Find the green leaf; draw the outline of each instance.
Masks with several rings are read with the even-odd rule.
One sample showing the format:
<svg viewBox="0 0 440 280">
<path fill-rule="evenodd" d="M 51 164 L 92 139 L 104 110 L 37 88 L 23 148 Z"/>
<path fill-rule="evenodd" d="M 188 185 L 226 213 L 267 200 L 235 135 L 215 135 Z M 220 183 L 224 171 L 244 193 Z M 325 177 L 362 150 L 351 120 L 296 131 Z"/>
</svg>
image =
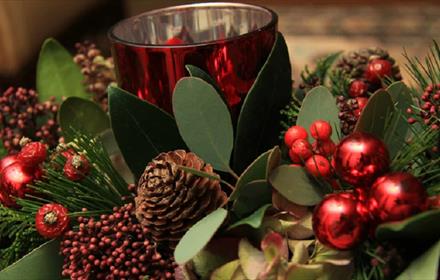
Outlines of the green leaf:
<svg viewBox="0 0 440 280">
<path fill-rule="evenodd" d="M 220 227 L 226 218 L 228 212 L 224 208 L 219 208 L 214 211 L 206 216 L 195 224 L 187 231 L 178 244 L 175 250 L 174 255 L 175 259 L 178 264 L 183 264 L 190 260 L 198 254 L 208 243 Z"/>
<path fill-rule="evenodd" d="M 239 172 L 243 171 L 258 155 L 278 144 L 278 136 L 282 129 L 280 125 L 281 118 L 280 111 L 289 102 L 291 95 L 291 69 L 288 51 L 285 41 L 281 33 L 278 33 L 274 46 L 267 60 L 260 71 L 252 87 L 246 97 L 242 106 L 237 125 L 233 163 L 234 168 Z"/>
<path fill-rule="evenodd" d="M 215 238 L 201 251 L 191 260 L 194 266 L 194 271 L 203 279 L 209 279 L 209 277 L 213 272 L 213 271 L 227 263 L 238 258 L 238 248 L 239 238 Z"/>
<path fill-rule="evenodd" d="M 271 150 L 271 154 L 270 152 L 267 162 L 266 173 L 266 178 L 268 178 L 271 172 L 281 164 L 281 151 L 279 147 L 280 146 L 276 146 Z"/>
<path fill-rule="evenodd" d="M 241 175 L 236 184 L 235 190 L 233 192 L 230 196 L 230 200 L 232 201 L 238 198 L 241 194 L 244 186 L 252 181 L 266 179 L 266 172 L 268 160 L 270 154 L 273 150 L 269 150 L 262 154 L 251 163 Z"/>
<path fill-rule="evenodd" d="M 323 86 L 318 86 L 309 91 L 306 95 L 303 101 L 299 112 L 297 121 L 297 125 L 301 126 L 308 130 L 313 122 L 317 120 L 324 120 L 328 122 L 332 126 L 333 130 L 332 137 L 331 137 L 334 142 L 338 142 L 338 135 L 340 135 L 340 121 L 338 116 L 339 110 L 337 106 L 335 97 L 331 93 L 328 89 Z"/>
<path fill-rule="evenodd" d="M 269 181 L 274 188 L 282 195 L 291 202 L 305 206 L 312 206 L 318 204 L 322 200 L 324 193 L 316 187 L 314 182 L 307 175 L 303 168 L 286 165 L 281 165 L 273 171 L 269 178 Z"/>
<path fill-rule="evenodd" d="M 233 130 L 231 118 L 228 108 L 216 91 L 213 86 L 199 78 L 188 77 L 180 79 L 177 83 L 173 95 L 173 107 L 174 113 L 180 133 L 191 151 L 195 153 L 218 170 L 227 172 L 231 170 L 229 164 L 231 154 L 233 146 Z"/>
<path fill-rule="evenodd" d="M 271 204 L 266 204 L 253 213 L 249 216 L 241 220 L 240 220 L 228 227 L 228 231 L 239 226 L 244 225 L 248 225 L 254 228 L 259 228 L 261 225 L 266 211 L 270 206 L 271 208 Z"/>
<path fill-rule="evenodd" d="M 0 158 L 1 158 L 7 155 L 8 153 L 6 149 L 5 149 L 3 145 L 3 141 L 0 141 Z"/>
<path fill-rule="evenodd" d="M 286 274 L 286 280 L 299 280 L 297 279 L 306 280 L 316 280 L 322 274 L 324 267 L 322 264 L 290 264 L 288 270 Z"/>
<path fill-rule="evenodd" d="M 233 279 L 233 276 L 236 271 L 240 268 L 240 262 L 239 260 L 235 260 L 233 261 L 228 263 L 215 270 L 212 274 L 210 278 L 210 280 L 229 280 Z"/>
<path fill-rule="evenodd" d="M 251 245 L 246 239 L 242 239 L 239 244 L 239 249 L 238 253 L 242 269 L 244 273 L 248 279 L 253 280 L 257 279 L 258 275 L 263 271 L 266 265 L 264 253 L 260 251 Z"/>
<path fill-rule="evenodd" d="M 386 130 L 385 137 L 385 142 L 389 149 L 391 159 L 398 153 L 405 144 L 409 133 L 409 125 L 407 119 L 411 116 L 407 113 L 407 109 L 413 105 L 413 102 L 410 90 L 403 82 L 399 81 L 390 85 L 387 89 L 387 91 L 391 97 L 393 102 L 395 105 L 395 110 L 389 125 Z"/>
<path fill-rule="evenodd" d="M 1 271 L 0 272 L 0 280 L 20 279 L 35 280 L 61 279 L 61 274 L 63 259 L 59 254 L 59 240 L 51 240 L 37 248 L 13 264 Z"/>
<path fill-rule="evenodd" d="M 398 280 L 403 280 L 426 279 L 438 279 L 438 274 L 440 254 L 440 239 L 429 250 L 412 262 L 406 270 L 395 279 Z"/>
<path fill-rule="evenodd" d="M 217 92 L 222 98 L 225 103 L 226 104 L 227 104 L 226 100 L 221 90 L 218 86 L 216 82 L 214 80 L 210 75 L 200 68 L 196 66 L 192 65 L 186 65 L 185 67 L 189 73 L 191 77 L 194 77 L 199 78 L 210 84 L 215 88 Z"/>
<path fill-rule="evenodd" d="M 233 204 L 231 211 L 239 218 L 245 217 L 262 206 L 271 203 L 272 195 L 272 189 L 266 180 L 257 180 L 249 183 L 243 186 L 241 190 L 240 194 Z"/>
<path fill-rule="evenodd" d="M 418 240 L 422 241 L 431 240 L 435 240 L 440 238 L 440 223 L 437 221 L 440 221 L 440 209 L 433 209 L 435 210 L 426 211 L 399 222 L 395 222 L 385 223 L 378 226 L 376 230 L 376 237 L 380 240 L 396 240 L 401 239 L 414 241 Z"/>
<path fill-rule="evenodd" d="M 380 90 L 375 93 L 369 98 L 368 102 L 363 110 L 359 119 L 357 123 L 354 131 L 359 132 L 367 132 L 372 134 L 381 139 L 384 139 L 385 134 L 386 130 L 386 126 L 388 118 L 394 110 L 394 105 L 390 95 L 384 90 Z"/>
<path fill-rule="evenodd" d="M 87 134 L 91 136 L 96 136 L 101 133 L 110 128 L 110 123 L 108 115 L 103 111 L 99 105 L 94 102 L 78 97 L 69 97 L 61 104 L 58 116 L 60 126 L 67 141 L 73 141 L 69 132 L 73 129 L 79 132 Z"/>
<path fill-rule="evenodd" d="M 178 149 L 185 149 L 186 147 L 182 139 L 179 134 L 175 121 L 168 113 L 149 103 L 141 100 L 135 96 L 119 88 L 111 86 L 108 90 L 109 96 L 109 107 L 111 123 L 116 140 L 127 164 L 138 179 L 148 163 L 161 152 L 166 152 Z"/>
<path fill-rule="evenodd" d="M 75 64 L 71 55 L 62 45 L 53 38 L 50 38 L 45 40 L 45 41 L 40 52 L 37 66 L 36 81 L 37 92 L 39 93 L 39 100 L 44 101 L 49 100 L 52 96 L 56 97 L 58 101 L 61 101 L 61 97 L 66 97 L 75 96 L 89 99 L 91 95 L 86 92 L 83 82 L 84 77 L 81 72 L 79 67 Z"/>
</svg>

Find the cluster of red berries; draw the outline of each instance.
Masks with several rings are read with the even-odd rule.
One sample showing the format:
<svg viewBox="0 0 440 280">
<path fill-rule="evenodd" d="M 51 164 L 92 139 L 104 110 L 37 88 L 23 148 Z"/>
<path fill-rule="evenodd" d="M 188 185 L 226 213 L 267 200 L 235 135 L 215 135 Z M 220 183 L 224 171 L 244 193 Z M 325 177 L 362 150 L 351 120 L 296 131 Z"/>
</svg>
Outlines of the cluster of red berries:
<svg viewBox="0 0 440 280">
<path fill-rule="evenodd" d="M 289 156 L 294 166 L 304 166 L 307 171 L 315 177 L 328 178 L 332 175 L 332 170 L 328 159 L 333 153 L 335 149 L 335 143 L 331 140 L 332 128 L 328 122 L 321 120 L 317 120 L 311 124 L 309 129 L 311 135 L 316 141 L 311 145 L 308 140 L 308 134 L 305 128 L 298 126 L 291 126 L 286 132 L 284 139 L 285 143 L 289 149 Z"/>
<path fill-rule="evenodd" d="M 169 251 L 162 251 L 150 237 L 149 231 L 138 223 L 134 214 L 134 205 L 130 203 L 118 208 L 114 208 L 111 215 L 101 215 L 99 219 L 82 217 L 78 217 L 79 229 L 66 232 L 60 250 L 64 258 L 62 275 L 71 279 L 144 279 L 157 280 L 174 279 L 174 270 L 176 266 Z"/>
<path fill-rule="evenodd" d="M 17 155 L 9 155 L 0 160 L 0 203 L 8 207 L 15 207 L 17 206 L 13 197 L 24 197 L 26 193 L 30 193 L 32 191 L 26 186 L 42 176 L 42 163 L 47 159 L 47 146 L 40 142 L 32 142 L 26 138 L 22 138 L 20 143 L 23 147 Z"/>
<path fill-rule="evenodd" d="M 10 153 L 18 152 L 21 147 L 19 142 L 22 137 L 28 137 L 36 140 L 40 140 L 52 147 L 57 145 L 60 137 L 59 134 L 60 130 L 56 118 L 59 107 L 53 100 L 42 103 L 38 102 L 38 94 L 33 90 L 29 90 L 22 88 L 17 89 L 10 87 L 0 95 L 0 137 L 6 150 Z"/>
<path fill-rule="evenodd" d="M 426 87 L 421 97 L 421 103 L 418 112 L 414 112 L 412 108 L 407 108 L 407 113 L 415 115 L 413 117 L 408 118 L 408 123 L 413 124 L 419 121 L 426 125 L 431 127 L 434 130 L 439 130 L 440 126 L 440 84 L 436 85 L 430 85 Z"/>
</svg>

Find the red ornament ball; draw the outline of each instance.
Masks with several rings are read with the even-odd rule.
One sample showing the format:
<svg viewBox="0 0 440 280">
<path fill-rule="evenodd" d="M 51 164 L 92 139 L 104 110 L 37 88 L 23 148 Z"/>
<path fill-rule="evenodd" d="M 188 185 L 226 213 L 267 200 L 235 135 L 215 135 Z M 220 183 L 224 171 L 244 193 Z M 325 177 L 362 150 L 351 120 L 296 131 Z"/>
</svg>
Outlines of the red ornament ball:
<svg viewBox="0 0 440 280">
<path fill-rule="evenodd" d="M 313 215 L 313 228 L 315 235 L 320 242 L 330 247 L 340 250 L 348 250 L 353 248 L 361 242 L 366 235 L 367 231 L 365 220 L 366 220 L 359 211 L 360 205 L 352 193 L 338 193 L 327 195 L 315 209 Z"/>
<path fill-rule="evenodd" d="M 336 148 L 336 146 L 334 142 L 330 139 L 329 140 L 323 141 L 316 141 L 312 144 L 313 150 L 315 153 L 326 157 L 330 157 L 334 152 Z"/>
<path fill-rule="evenodd" d="M 387 174 L 377 179 L 374 183 L 369 192 L 368 207 L 375 218 L 376 222 L 380 224 L 385 222 L 398 221 L 402 220 L 427 209 L 427 195 L 426 191 L 418 179 L 409 173 L 399 172 Z"/>
<path fill-rule="evenodd" d="M 0 172 L 5 168 L 10 165 L 16 162 L 17 162 L 17 156 L 15 155 L 8 155 L 0 160 Z"/>
<path fill-rule="evenodd" d="M 392 76 L 392 65 L 388 60 L 382 59 L 377 59 L 370 61 L 365 72 L 365 76 L 366 80 L 374 84 L 379 84 L 383 78 Z"/>
<path fill-rule="evenodd" d="M 323 120 L 317 120 L 312 123 L 309 129 L 312 137 L 315 139 L 323 141 L 330 139 L 330 137 L 332 133 L 332 129 L 331 125 L 327 122 Z"/>
<path fill-rule="evenodd" d="M 0 174 L 0 182 L 1 186 L 0 189 L 1 197 L 3 198 L 0 202 L 4 205 L 8 207 L 12 207 L 16 206 L 15 202 L 11 197 L 24 197 L 26 193 L 30 193 L 32 191 L 26 186 L 29 184 L 40 177 L 41 177 L 41 170 L 39 169 L 30 168 L 19 161 L 11 164 L 3 169 Z"/>
<path fill-rule="evenodd" d="M 308 141 L 304 139 L 296 139 L 298 140 L 294 141 L 289 151 L 289 156 L 290 158 L 293 163 L 303 163 L 309 158 L 313 155 L 312 148 L 312 147 Z"/>
<path fill-rule="evenodd" d="M 309 174 L 310 174 L 316 177 L 322 177 L 326 178 L 330 176 L 331 174 L 331 168 L 328 159 L 320 155 L 314 155 L 308 159 L 305 163 L 305 167 Z"/>
<path fill-rule="evenodd" d="M 360 132 L 356 132 L 347 136 L 339 143 L 333 156 L 334 162 L 334 168 L 338 176 L 344 181 L 357 187 L 361 187 L 369 186 L 379 176 L 387 172 L 390 162 L 389 154 L 386 146 L 382 141 L 369 133 Z"/>
<path fill-rule="evenodd" d="M 44 144 L 40 142 L 30 142 L 25 145 L 17 155 L 17 159 L 23 163 L 23 164 L 34 167 L 42 163 L 46 160 L 47 154 L 47 146 Z"/>
<path fill-rule="evenodd" d="M 366 94 L 368 90 L 368 86 L 364 81 L 360 80 L 355 80 L 350 84 L 349 93 L 350 97 L 356 98 L 354 97 L 360 97 L 366 95 Z"/>
<path fill-rule="evenodd" d="M 55 238 L 62 235 L 67 229 L 69 225 L 70 221 L 68 214 L 68 210 L 63 206 L 59 204 L 46 204 L 39 208 L 35 218 L 35 224 L 36 228 L 40 235 L 46 238 L 50 239 Z"/>
<path fill-rule="evenodd" d="M 286 132 L 284 136 L 284 141 L 286 145 L 286 146 L 290 148 L 295 141 L 299 139 L 307 139 L 308 137 L 307 131 L 302 127 L 300 126 L 291 126 Z"/>
<path fill-rule="evenodd" d="M 67 160 L 64 166 L 64 174 L 69 180 L 74 181 L 79 181 L 83 179 L 83 178 L 87 176 L 90 170 L 90 164 L 87 158 L 83 155 L 73 155 L 66 159 Z"/>
</svg>

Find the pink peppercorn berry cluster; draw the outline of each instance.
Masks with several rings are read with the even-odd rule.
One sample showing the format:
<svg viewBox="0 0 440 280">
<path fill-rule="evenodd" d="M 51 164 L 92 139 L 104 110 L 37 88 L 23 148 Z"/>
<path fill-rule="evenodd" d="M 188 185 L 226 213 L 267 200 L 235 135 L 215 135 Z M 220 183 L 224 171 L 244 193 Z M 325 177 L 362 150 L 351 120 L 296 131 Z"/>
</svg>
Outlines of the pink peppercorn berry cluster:
<svg viewBox="0 0 440 280">
<path fill-rule="evenodd" d="M 327 179 L 331 177 L 333 172 L 328 158 L 331 157 L 334 152 L 336 147 L 335 143 L 331 140 L 332 128 L 330 124 L 323 120 L 314 121 L 309 128 L 310 134 L 315 141 L 311 144 L 308 140 L 308 134 L 305 128 L 300 126 L 293 126 L 288 129 L 285 134 L 284 141 L 289 150 L 289 156 L 294 166 L 302 166 L 306 169 L 308 173 L 316 177 Z"/>
</svg>

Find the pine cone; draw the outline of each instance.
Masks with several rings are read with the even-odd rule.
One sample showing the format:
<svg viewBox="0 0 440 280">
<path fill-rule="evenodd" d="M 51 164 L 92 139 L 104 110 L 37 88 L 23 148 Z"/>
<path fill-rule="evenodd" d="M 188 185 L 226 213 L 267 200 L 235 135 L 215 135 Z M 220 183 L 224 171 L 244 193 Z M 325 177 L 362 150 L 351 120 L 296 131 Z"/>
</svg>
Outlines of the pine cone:
<svg viewBox="0 0 440 280">
<path fill-rule="evenodd" d="M 226 194 L 222 191 L 219 180 L 215 180 L 204 177 L 200 177 L 191 173 L 185 171 L 178 167 L 179 165 L 191 168 L 215 175 L 212 166 L 205 163 L 193 153 L 186 153 L 183 149 L 161 154 L 148 164 L 138 183 L 137 191 L 137 195 L 135 199 L 136 209 L 136 215 L 140 223 L 150 231 L 155 241 L 169 241 L 169 246 L 174 247 L 186 231 L 199 220 L 214 210 L 226 203 L 227 198 Z"/>
</svg>

